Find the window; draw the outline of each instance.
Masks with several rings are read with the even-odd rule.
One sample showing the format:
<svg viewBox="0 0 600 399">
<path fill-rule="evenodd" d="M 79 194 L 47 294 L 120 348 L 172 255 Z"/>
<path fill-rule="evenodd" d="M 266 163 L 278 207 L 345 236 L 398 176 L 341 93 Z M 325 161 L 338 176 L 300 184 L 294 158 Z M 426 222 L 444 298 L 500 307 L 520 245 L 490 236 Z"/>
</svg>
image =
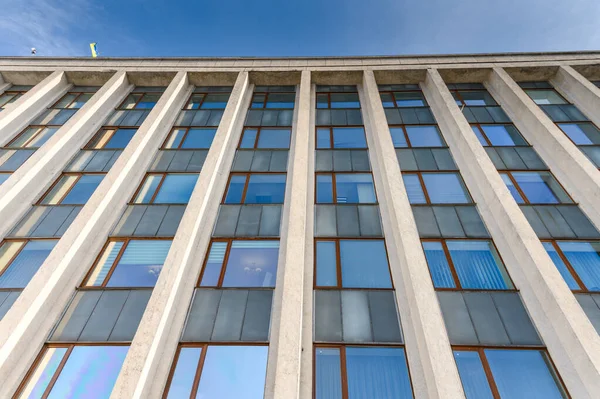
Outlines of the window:
<svg viewBox="0 0 600 399">
<path fill-rule="evenodd" d="M 161 149 L 209 149 L 211 145 L 217 130 L 216 128 L 174 128 L 166 140 Z"/>
<path fill-rule="evenodd" d="M 541 89 L 523 89 L 535 103 L 539 105 L 547 105 L 566 104 L 570 104 L 566 100 L 553 89 L 539 90 Z"/>
<path fill-rule="evenodd" d="M 557 123 L 557 126 L 572 140 L 574 144 L 579 145 L 600 145 L 600 131 L 594 124 L 587 122 L 581 123 Z"/>
<path fill-rule="evenodd" d="M 285 174 L 258 173 L 246 174 L 231 173 L 229 182 L 224 201 L 225 204 L 281 204 L 284 202 L 286 178 Z"/>
<path fill-rule="evenodd" d="M 199 280 L 199 287 L 275 287 L 279 248 L 279 241 L 273 240 L 213 240 Z"/>
<path fill-rule="evenodd" d="M 472 203 L 471 198 L 459 173 L 402 173 L 409 200 L 411 204 L 461 204 Z"/>
<path fill-rule="evenodd" d="M 56 205 L 60 204 L 67 205 L 85 205 L 104 178 L 105 174 L 87 174 L 65 173 L 56 181 L 50 189 L 43 197 L 39 204 L 46 205 Z"/>
<path fill-rule="evenodd" d="M 190 173 L 148 173 L 134 196 L 133 204 L 187 204 L 195 186 L 199 174 Z"/>
<path fill-rule="evenodd" d="M 423 240 L 422 243 L 432 279 L 436 289 L 447 289 L 460 290 L 464 289 L 483 290 L 510 290 L 514 288 L 500 257 L 491 241 L 485 240 Z"/>
<path fill-rule="evenodd" d="M 161 97 L 161 93 L 137 93 L 133 93 L 128 95 L 126 99 L 123 102 L 117 109 L 123 110 L 142 109 L 152 109 L 156 104 Z"/>
<path fill-rule="evenodd" d="M 79 397 L 98 399 L 109 398 L 127 353 L 129 346 L 123 345 L 47 345 L 42 351 L 29 374 L 26 384 L 20 388 L 16 397 L 23 398 L 40 398 L 57 399 Z"/>
<path fill-rule="evenodd" d="M 544 247 L 548 253 L 569 287 L 572 291 L 579 291 L 600 292 L 600 242 L 570 241 L 553 241 L 549 242 L 543 242 Z"/>
<path fill-rule="evenodd" d="M 124 149 L 129 143 L 137 131 L 137 129 L 127 128 L 116 128 L 104 127 L 99 131 L 85 147 L 87 149 Z"/>
<path fill-rule="evenodd" d="M 87 275 L 82 286 L 87 287 L 154 287 L 158 278 L 173 240 L 144 239 L 110 239 L 97 259 L 94 266 Z"/>
<path fill-rule="evenodd" d="M 39 148 L 49 140 L 60 127 L 60 126 L 55 127 L 37 126 L 30 126 L 21 133 L 10 142 L 7 146 L 9 148 Z"/>
<path fill-rule="evenodd" d="M 245 128 L 242 134 L 238 148 L 243 149 L 289 149 L 290 145 L 291 129 L 287 128 Z"/>
<path fill-rule="evenodd" d="M 478 106 L 496 106 L 498 105 L 494 99 L 487 91 L 488 90 L 482 89 L 484 90 L 450 90 L 458 106 L 460 107 L 469 106 L 467 107 Z"/>
<path fill-rule="evenodd" d="M 402 92 L 380 92 L 380 95 L 382 103 L 385 108 L 393 108 L 416 107 L 426 107 L 427 103 L 421 91 L 406 91 Z"/>
<path fill-rule="evenodd" d="M 0 185 L 6 181 L 11 175 L 10 173 L 0 173 Z"/>
<path fill-rule="evenodd" d="M 482 146 L 528 146 L 528 144 L 513 124 L 501 124 L 497 125 L 483 124 L 475 124 L 471 126 L 473 131 L 479 140 Z"/>
<path fill-rule="evenodd" d="M 374 398 L 407 399 L 413 397 L 406 356 L 402 347 L 346 346 L 319 346 L 315 346 L 315 381 L 314 385 L 315 399 L 359 399 Z"/>
<path fill-rule="evenodd" d="M 173 363 L 171 374 L 167 383 L 164 397 L 168 399 L 203 398 L 229 398 L 262 399 L 264 395 L 268 347 L 263 345 L 244 346 L 238 345 L 233 346 L 223 345 L 199 345 L 183 345 L 179 347 Z"/>
<path fill-rule="evenodd" d="M 31 89 L 32 86 L 11 86 L 9 90 L 5 91 L 4 93 L 0 95 L 0 111 L 5 110 L 6 106 L 13 103 L 23 96 L 27 91 Z"/>
<path fill-rule="evenodd" d="M 59 101 L 52 106 L 52 108 L 57 109 L 80 109 L 93 96 L 97 88 L 92 92 L 77 92 L 71 91 L 63 96 Z"/>
<path fill-rule="evenodd" d="M 358 240 L 338 239 L 330 239 L 326 240 L 317 240 L 315 247 L 315 288 L 392 288 L 386 249 L 383 240 L 365 239 Z"/>
<path fill-rule="evenodd" d="M 367 203 L 377 203 L 372 175 L 369 173 L 318 173 L 316 176 L 316 203 L 333 203 L 344 204 Z"/>
<path fill-rule="evenodd" d="M 317 93 L 317 109 L 360 109 L 360 102 L 359 98 L 358 93 L 354 92 L 348 92 L 344 93 Z"/>
<path fill-rule="evenodd" d="M 46 259 L 56 244 L 58 240 L 8 240 L 0 243 L 0 288 L 5 289 L 24 288 L 35 274 Z"/>
<path fill-rule="evenodd" d="M 511 399 L 526 399 L 537 398 L 541 399 L 562 398 L 568 397 L 548 356 L 545 351 L 537 349 L 505 349 L 469 348 L 467 349 L 455 349 L 454 355 L 464 390 L 467 399 L 484 399 L 488 398 Z"/>
<path fill-rule="evenodd" d="M 294 107 L 296 94 L 293 87 L 281 88 L 290 92 L 260 92 L 260 86 L 254 92 L 251 104 L 251 109 L 293 109 Z"/>
<path fill-rule="evenodd" d="M 184 107 L 184 110 L 212 109 L 225 109 L 230 96 L 230 92 L 224 93 L 210 93 L 194 92 Z M 224 88 L 220 88 L 229 91 L 230 91 L 230 88 Z"/>
<path fill-rule="evenodd" d="M 316 141 L 317 149 L 332 149 L 367 148 L 365 132 L 363 127 L 341 127 L 321 128 L 317 128 L 317 134 Z"/>
<path fill-rule="evenodd" d="M 420 125 L 416 126 L 406 125 L 400 126 L 390 126 L 390 130 L 395 149 L 396 148 L 436 147 L 447 147 L 437 126 L 433 125 Z"/>
<path fill-rule="evenodd" d="M 549 171 L 529 171 L 527 172 L 501 172 L 500 174 L 516 202 L 520 204 L 546 204 L 569 203 L 573 202 L 565 191 Z"/>
</svg>

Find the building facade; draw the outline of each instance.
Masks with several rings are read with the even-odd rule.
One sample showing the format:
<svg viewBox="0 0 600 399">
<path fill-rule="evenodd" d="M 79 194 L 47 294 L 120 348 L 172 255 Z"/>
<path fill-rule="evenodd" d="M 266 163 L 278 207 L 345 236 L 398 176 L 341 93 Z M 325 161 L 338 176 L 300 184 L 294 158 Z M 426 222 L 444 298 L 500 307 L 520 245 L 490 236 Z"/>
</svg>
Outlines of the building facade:
<svg viewBox="0 0 600 399">
<path fill-rule="evenodd" d="M 0 58 L 0 398 L 281 398 L 285 399 L 430 398 L 599 398 L 600 378 L 600 52 L 397 57 L 249 59 L 102 59 Z"/>
</svg>

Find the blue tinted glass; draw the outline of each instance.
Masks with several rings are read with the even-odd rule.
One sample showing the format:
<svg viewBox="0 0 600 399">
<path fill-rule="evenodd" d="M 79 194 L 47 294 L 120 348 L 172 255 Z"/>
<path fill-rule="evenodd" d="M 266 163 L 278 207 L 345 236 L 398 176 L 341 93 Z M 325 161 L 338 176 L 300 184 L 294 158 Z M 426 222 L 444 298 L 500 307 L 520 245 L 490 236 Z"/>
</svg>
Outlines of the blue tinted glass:
<svg viewBox="0 0 600 399">
<path fill-rule="evenodd" d="M 454 288 L 456 287 L 452 273 L 441 242 L 423 241 L 423 246 L 428 266 L 435 288 Z"/>
<path fill-rule="evenodd" d="M 172 242 L 171 240 L 131 240 L 125 250 L 107 284 L 110 287 L 154 287 L 161 271 Z"/>
<path fill-rule="evenodd" d="M 50 399 L 80 398 L 99 399 L 109 398 L 128 350 L 129 346 L 75 346 L 48 397 Z"/>
<path fill-rule="evenodd" d="M 375 203 L 377 202 L 371 174 L 336 174 L 336 187 L 337 203 Z"/>
<path fill-rule="evenodd" d="M 10 174 L 6 173 L 0 173 L 0 185 L 7 180 L 10 176 Z"/>
<path fill-rule="evenodd" d="M 486 349 L 485 354 L 501 398 L 522 399 L 559 399 L 567 397 L 557 383 L 557 377 L 549 367 L 549 360 L 541 351 L 533 350 L 506 350 Z"/>
<path fill-rule="evenodd" d="M 490 142 L 492 146 L 516 146 L 527 145 L 527 144 L 518 131 L 513 125 L 481 125 L 481 127 L 485 133 Z"/>
<path fill-rule="evenodd" d="M 558 125 L 576 145 L 595 145 L 600 144 L 600 131 L 593 124 L 589 123 L 560 123 Z"/>
<path fill-rule="evenodd" d="M 262 399 L 264 395 L 264 389 L 266 374 L 266 367 L 268 350 L 268 346 L 208 346 L 196 397 L 197 399 L 228 398 Z"/>
<path fill-rule="evenodd" d="M 525 201 L 510 178 L 506 173 L 500 173 L 500 175 L 502 179 L 506 185 L 509 191 L 515 200 L 516 202 L 520 204 L 525 203 Z"/>
<path fill-rule="evenodd" d="M 288 149 L 290 146 L 290 137 L 291 133 L 290 129 L 262 129 L 260 132 L 258 141 L 257 148 L 265 148 L 284 149 Z"/>
<path fill-rule="evenodd" d="M 293 109 L 295 101 L 295 93 L 270 93 L 267 99 L 266 108 L 285 109 Z"/>
<path fill-rule="evenodd" d="M 0 276 L 0 288 L 24 288 L 35 274 L 46 259 L 56 244 L 58 240 L 35 240 L 27 242 L 23 248 Z M 11 243 L 4 243 L 0 250 L 0 256 L 5 248 Z"/>
<path fill-rule="evenodd" d="M 415 174 L 402 174 L 403 180 L 407 193 L 410 204 L 424 204 L 427 202 L 423 191 L 419 177 Z"/>
<path fill-rule="evenodd" d="M 454 204 L 467 203 L 471 202 L 469 195 L 467 193 L 461 178 L 457 173 L 423 173 L 422 175 L 431 203 L 435 204 L 444 203 L 450 203 Z"/>
<path fill-rule="evenodd" d="M 225 201 L 226 204 L 237 204 L 241 203 L 242 199 L 243 192 L 246 180 L 246 175 L 232 175 L 230 179 L 229 185 L 226 196 Z"/>
<path fill-rule="evenodd" d="M 421 92 L 395 92 L 394 96 L 398 107 L 421 107 L 426 106 L 424 98 Z"/>
<path fill-rule="evenodd" d="M 542 244 L 563 278 L 571 290 L 576 290 L 581 289 L 576 281 L 573 277 L 552 243 L 548 242 L 542 242 Z"/>
<path fill-rule="evenodd" d="M 454 351 L 454 357 L 456 362 L 466 398 L 469 399 L 494 399 L 481 361 L 478 353 L 474 351 Z"/>
<path fill-rule="evenodd" d="M 137 109 L 152 109 L 156 104 L 156 103 L 160 98 L 160 94 L 145 94 L 142 98 L 142 100 L 134 107 Z"/>
<path fill-rule="evenodd" d="M 534 204 L 539 203 L 550 204 L 564 202 L 571 202 L 564 191 L 549 172 L 513 172 L 513 177 L 529 201 Z"/>
<path fill-rule="evenodd" d="M 452 240 L 447 242 L 449 252 L 463 289 L 507 289 L 512 288 L 505 270 L 496 251 L 489 241 L 458 241 Z"/>
<path fill-rule="evenodd" d="M 105 175 L 83 175 L 72 188 L 66 196 L 61 202 L 61 204 L 78 204 L 82 205 L 87 203 L 87 202 L 103 179 Z"/>
<path fill-rule="evenodd" d="M 408 144 L 402 128 L 398 127 L 390 127 L 390 131 L 392 138 L 393 143 L 395 148 L 403 148 L 408 147 Z"/>
<path fill-rule="evenodd" d="M 190 129 L 181 147 L 181 148 L 186 149 L 206 149 L 210 148 L 212 142 L 216 133 L 216 129 Z"/>
<path fill-rule="evenodd" d="M 339 348 L 315 348 L 315 399 L 342 399 L 341 361 Z"/>
<path fill-rule="evenodd" d="M 225 109 L 229 98 L 230 94 L 207 94 L 200 108 L 203 109 Z"/>
<path fill-rule="evenodd" d="M 317 94 L 317 102 L 316 106 L 318 109 L 322 109 L 329 108 L 329 99 L 328 94 Z"/>
<path fill-rule="evenodd" d="M 206 264 L 205 264 L 202 276 L 201 286 L 217 286 L 219 281 L 227 246 L 227 242 L 213 242 L 211 245 L 210 250 Z"/>
<path fill-rule="evenodd" d="M 342 286 L 345 288 L 391 288 L 391 283 L 387 258 L 387 254 L 383 240 L 340 240 L 340 258 L 342 273 Z"/>
<path fill-rule="evenodd" d="M 108 149 L 122 149 L 126 147 L 129 143 L 137 131 L 137 129 L 118 129 L 104 146 L 103 148 Z"/>
<path fill-rule="evenodd" d="M 164 180 L 162 185 L 153 203 L 168 203 L 187 204 L 191 195 L 198 178 L 198 174 L 168 174 Z"/>
<path fill-rule="evenodd" d="M 589 291 L 600 291 L 600 242 L 561 242 L 557 244 L 563 252 L 565 256 Z"/>
<path fill-rule="evenodd" d="M 348 128 L 333 128 L 333 148 L 367 148 L 367 145 L 365 135 L 364 128 L 360 127 L 352 127 Z"/>
<path fill-rule="evenodd" d="M 331 140 L 330 129 L 326 129 L 320 128 L 321 129 L 317 129 L 317 149 L 327 149 L 332 148 L 331 145 Z"/>
<path fill-rule="evenodd" d="M 233 241 L 227 263 L 226 270 L 223 282 L 223 287 L 274 287 L 276 278 L 279 247 L 279 241 L 272 241 L 254 240 L 252 241 Z"/>
<path fill-rule="evenodd" d="M 330 95 L 331 101 L 331 108 L 360 108 L 360 104 L 359 100 L 358 93 L 333 93 Z"/>
<path fill-rule="evenodd" d="M 36 382 L 32 381 L 28 384 L 35 383 L 30 392 L 28 398 L 42 398 L 42 397 L 66 353 L 68 348 L 60 347 L 62 348 L 47 348 L 44 357 L 43 363 L 37 367 L 44 367 Z M 47 358 L 47 364 L 45 361 Z"/>
<path fill-rule="evenodd" d="M 380 97 L 384 108 L 391 108 L 395 107 L 395 105 L 393 101 L 392 96 L 390 93 L 380 93 Z"/>
<path fill-rule="evenodd" d="M 403 348 L 351 347 L 346 347 L 346 367 L 348 386 L 348 399 L 355 399 L 392 398 L 396 399 L 413 398 L 405 355 Z"/>
<path fill-rule="evenodd" d="M 257 133 L 257 129 L 244 129 L 242 139 L 240 144 L 240 148 L 254 148 L 254 147 L 256 140 Z"/>
<path fill-rule="evenodd" d="M 539 90 L 525 89 L 524 91 L 529 95 L 536 104 L 540 105 L 563 104 L 568 104 L 556 91 L 552 89 L 546 90 Z"/>
<path fill-rule="evenodd" d="M 170 399 L 189 398 L 198 366 L 202 348 L 196 347 L 183 347 L 180 351 L 177 361 L 177 364 L 171 381 L 167 398 Z"/>
<path fill-rule="evenodd" d="M 253 204 L 281 204 L 284 202 L 286 175 L 284 174 L 280 174 L 258 175 L 254 174 L 250 175 L 249 182 L 244 203 Z"/>
<path fill-rule="evenodd" d="M 436 126 L 427 125 L 425 126 L 406 126 L 407 133 L 412 147 L 444 147 L 445 145 L 441 137 L 440 133 Z"/>
<path fill-rule="evenodd" d="M 488 144 L 486 140 L 481 132 L 477 126 L 471 126 L 472 130 L 475 134 L 479 141 L 482 146 L 488 146 Z"/>
<path fill-rule="evenodd" d="M 316 241 L 316 286 L 336 286 L 337 284 L 336 249 L 335 242 L 331 241 Z"/>
<path fill-rule="evenodd" d="M 316 191 L 317 191 L 316 195 L 316 199 L 317 203 L 333 203 L 333 193 L 332 176 L 328 174 L 328 175 L 317 174 L 316 177 L 316 182 L 317 186 Z"/>
<path fill-rule="evenodd" d="M 497 104 L 488 92 L 484 90 L 479 91 L 459 91 L 460 95 L 467 106 L 484 106 L 497 105 Z"/>
</svg>

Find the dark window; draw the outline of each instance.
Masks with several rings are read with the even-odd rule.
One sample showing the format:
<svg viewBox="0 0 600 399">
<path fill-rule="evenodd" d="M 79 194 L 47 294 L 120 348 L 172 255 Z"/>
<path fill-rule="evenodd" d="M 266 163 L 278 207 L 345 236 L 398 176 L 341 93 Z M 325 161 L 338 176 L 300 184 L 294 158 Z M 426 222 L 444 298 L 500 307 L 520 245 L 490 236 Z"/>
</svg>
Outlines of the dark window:
<svg viewBox="0 0 600 399">
<path fill-rule="evenodd" d="M 209 149 L 211 145 L 217 130 L 216 128 L 174 128 L 162 146 L 163 149 Z"/>
<path fill-rule="evenodd" d="M 557 126 L 572 140 L 574 144 L 579 145 L 600 145 L 600 131 L 594 124 L 587 122 L 580 123 L 557 123 Z"/>
<path fill-rule="evenodd" d="M 42 198 L 39 204 L 48 205 L 56 205 L 60 204 L 67 205 L 85 205 L 104 178 L 105 174 L 87 174 L 65 173 L 57 180 L 46 194 Z"/>
<path fill-rule="evenodd" d="M 565 191 L 549 171 L 529 171 L 527 172 L 500 172 L 500 174 L 516 202 L 520 204 L 548 204 L 569 203 L 573 202 Z"/>
<path fill-rule="evenodd" d="M 290 145 L 291 129 L 287 128 L 245 128 L 242 134 L 238 148 L 245 149 L 289 149 Z"/>
<path fill-rule="evenodd" d="M 286 178 L 286 174 L 260 174 L 256 173 L 250 174 L 239 174 L 231 174 L 230 179 L 224 200 L 224 204 L 239 204 L 243 203 L 250 204 L 281 204 L 284 202 Z"/>
<path fill-rule="evenodd" d="M 130 93 L 117 109 L 125 110 L 136 109 L 152 109 L 156 104 L 161 97 L 161 93 L 153 93 L 135 92 L 131 94 Z"/>
<path fill-rule="evenodd" d="M 279 241 L 275 240 L 212 240 L 210 247 L 200 279 L 199 286 L 204 287 L 275 287 L 279 248 Z"/>
<path fill-rule="evenodd" d="M 59 101 L 52 106 L 52 108 L 57 109 L 80 109 L 85 103 L 91 99 L 97 89 L 93 91 L 83 92 L 79 92 L 71 91 L 63 96 Z"/>
<path fill-rule="evenodd" d="M 380 92 L 382 103 L 385 108 L 393 108 L 416 107 L 426 107 L 427 103 L 421 91 L 404 91 L 402 92 Z"/>
<path fill-rule="evenodd" d="M 184 107 L 184 110 L 211 109 L 225 109 L 230 96 L 230 93 L 194 93 L 190 98 Z"/>
<path fill-rule="evenodd" d="M 408 125 L 403 125 L 401 126 L 390 126 L 390 130 L 395 148 L 439 147 L 445 147 L 447 146 L 443 139 L 437 125 L 420 125 L 416 126 Z"/>
<path fill-rule="evenodd" d="M 543 242 L 544 247 L 550 256 L 560 273 L 571 290 L 580 291 L 600 292 L 600 242 L 570 241 L 554 241 L 550 242 Z"/>
<path fill-rule="evenodd" d="M 9 148 L 39 148 L 49 140 L 61 126 L 52 127 L 42 126 L 29 126 L 6 146 Z"/>
<path fill-rule="evenodd" d="M 87 149 L 124 149 L 129 143 L 137 131 L 135 128 L 115 128 L 105 127 L 101 129 L 85 147 Z"/>
<path fill-rule="evenodd" d="M 341 204 L 360 203 L 377 203 L 372 175 L 369 173 L 318 173 L 316 176 L 316 203 L 337 203 Z"/>
<path fill-rule="evenodd" d="M 295 102 L 295 92 L 283 92 L 261 93 L 255 91 L 252 99 L 251 108 L 256 109 L 264 108 L 269 109 L 293 109 Z"/>
<path fill-rule="evenodd" d="M 11 86 L 9 90 L 5 91 L 0 97 L 0 111 L 6 108 L 6 106 L 13 103 L 23 96 L 32 87 L 28 86 Z"/>
<path fill-rule="evenodd" d="M 458 204 L 473 203 L 470 196 L 459 173 L 426 173 L 402 173 L 409 200 L 411 204 Z"/>
<path fill-rule="evenodd" d="M 513 288 L 510 278 L 492 242 L 487 240 L 423 240 L 422 243 L 430 272 L 435 288 L 446 289 L 499 290 L 508 290 Z"/>
<path fill-rule="evenodd" d="M 3 242 L 0 246 L 0 288 L 24 288 L 35 274 L 46 259 L 56 244 L 58 240 L 11 240 Z"/>
<path fill-rule="evenodd" d="M 365 132 L 363 127 L 336 127 L 326 128 L 318 127 L 317 132 L 316 143 L 317 149 L 332 149 L 367 148 Z"/>
<path fill-rule="evenodd" d="M 480 90 L 450 90 L 456 102 L 459 107 L 466 106 L 470 107 L 473 106 L 496 106 L 498 105 L 491 95 L 484 89 Z"/>
<path fill-rule="evenodd" d="M 523 89 L 535 103 L 539 105 L 548 105 L 565 104 L 569 104 L 556 90 L 552 89 Z"/>
<path fill-rule="evenodd" d="M 189 173 L 148 173 L 134 196 L 133 204 L 187 204 L 195 186 L 199 174 Z"/>
<path fill-rule="evenodd" d="M 317 93 L 317 109 L 360 109 L 360 102 L 359 97 L 357 92 L 352 92 L 336 93 L 330 92 L 332 93 Z"/>
<path fill-rule="evenodd" d="M 385 245 L 383 240 L 373 240 L 369 239 L 357 240 L 342 239 L 336 240 L 316 240 L 315 257 L 315 287 L 320 288 L 324 287 L 351 288 L 392 288 L 390 273 Z"/>
<path fill-rule="evenodd" d="M 86 277 L 82 286 L 87 287 L 154 287 L 159 276 L 173 240 L 145 239 L 111 239 L 107 243 L 90 271 Z"/>
<path fill-rule="evenodd" d="M 528 144 L 513 124 L 474 124 L 472 127 L 473 131 L 483 146 L 527 146 Z"/>
</svg>

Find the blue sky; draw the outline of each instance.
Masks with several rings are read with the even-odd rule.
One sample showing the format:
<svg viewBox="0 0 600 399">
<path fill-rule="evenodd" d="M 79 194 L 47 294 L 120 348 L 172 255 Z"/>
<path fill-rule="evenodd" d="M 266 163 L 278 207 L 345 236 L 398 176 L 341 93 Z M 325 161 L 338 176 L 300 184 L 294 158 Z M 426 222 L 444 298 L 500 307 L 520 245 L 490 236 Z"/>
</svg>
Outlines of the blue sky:
<svg viewBox="0 0 600 399">
<path fill-rule="evenodd" d="M 31 47 L 37 47 L 39 56 L 89 56 L 89 42 L 97 42 L 101 56 L 255 56 L 370 55 L 588 50 L 600 50 L 600 0 L 271 0 L 0 0 L 0 55 L 28 55 Z"/>
</svg>

